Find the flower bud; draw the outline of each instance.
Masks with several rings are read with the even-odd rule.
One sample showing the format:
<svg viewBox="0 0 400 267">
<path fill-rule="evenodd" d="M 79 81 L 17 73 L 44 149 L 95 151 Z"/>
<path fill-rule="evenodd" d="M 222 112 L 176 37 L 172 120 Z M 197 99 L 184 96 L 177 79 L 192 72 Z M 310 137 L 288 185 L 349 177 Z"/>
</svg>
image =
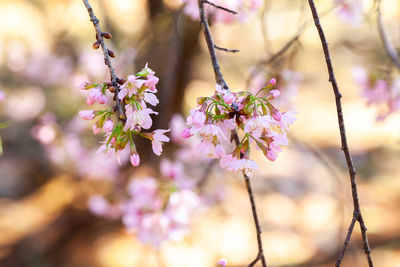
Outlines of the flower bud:
<svg viewBox="0 0 400 267">
<path fill-rule="evenodd" d="M 268 91 L 268 95 L 272 96 L 272 98 L 276 98 L 280 95 L 280 91 L 276 89 L 273 89 L 275 90 L 271 90 L 269 93 Z"/>
<path fill-rule="evenodd" d="M 272 111 L 272 114 L 271 115 L 275 121 L 280 121 L 281 119 L 281 113 L 279 112 L 280 111 L 274 108 Z"/>
<path fill-rule="evenodd" d="M 93 49 L 98 49 L 100 47 L 100 43 L 101 42 L 97 41 L 93 43 Z"/>
<path fill-rule="evenodd" d="M 105 32 L 104 33 L 103 31 L 102 36 L 107 39 L 111 39 L 112 37 L 111 33 Z"/>
<path fill-rule="evenodd" d="M 113 58 L 117 57 L 116 56 L 114 52 L 112 50 L 108 49 L 107 52 L 108 50 L 108 55 Z"/>
<path fill-rule="evenodd" d="M 277 79 L 273 78 L 271 80 L 270 78 L 269 84 L 275 85 L 276 84 L 276 80 Z"/>
<path fill-rule="evenodd" d="M 101 129 L 101 128 L 98 127 L 96 123 L 94 125 L 93 123 L 92 130 L 95 135 L 96 135 L 100 133 Z"/>
<path fill-rule="evenodd" d="M 117 81 L 120 85 L 124 85 L 122 84 L 126 83 L 126 79 L 118 78 Z"/>
<path fill-rule="evenodd" d="M 93 110 L 83 110 L 79 112 L 79 116 L 83 119 L 86 120 L 92 120 L 95 116 L 95 114 Z"/>
<path fill-rule="evenodd" d="M 87 82 L 82 82 L 79 86 L 78 88 L 82 90 L 87 90 L 88 88 L 89 83 Z"/>
<path fill-rule="evenodd" d="M 111 93 L 115 93 L 116 92 L 116 88 L 113 86 L 112 86 L 108 87 L 108 88 Z"/>
<path fill-rule="evenodd" d="M 265 156 L 271 161 L 275 161 L 277 157 L 277 154 L 274 152 L 270 150 L 267 150 L 267 153 L 266 151 Z"/>
<path fill-rule="evenodd" d="M 138 154 L 138 153 L 135 152 L 130 155 L 130 159 L 131 165 L 135 167 L 139 165 L 140 163 L 140 158 Z"/>
<path fill-rule="evenodd" d="M 104 123 L 103 128 L 106 133 L 108 133 L 112 131 L 113 129 L 113 121 L 111 119 L 107 119 Z"/>
<path fill-rule="evenodd" d="M 192 134 L 190 132 L 190 128 L 187 128 L 183 130 L 181 135 L 182 135 L 183 138 L 188 138 L 192 136 Z"/>
</svg>

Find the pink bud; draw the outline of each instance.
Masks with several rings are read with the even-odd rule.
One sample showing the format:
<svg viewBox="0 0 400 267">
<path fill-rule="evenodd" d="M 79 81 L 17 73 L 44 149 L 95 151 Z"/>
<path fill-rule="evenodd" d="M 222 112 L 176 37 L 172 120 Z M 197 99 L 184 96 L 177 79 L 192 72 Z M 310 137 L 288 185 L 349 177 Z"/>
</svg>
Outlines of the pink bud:
<svg viewBox="0 0 400 267">
<path fill-rule="evenodd" d="M 111 119 L 107 119 L 109 120 L 106 120 L 103 126 L 104 131 L 107 133 L 111 132 L 113 129 L 113 121 Z"/>
<path fill-rule="evenodd" d="M 280 121 L 281 119 L 281 112 L 280 114 L 279 110 L 275 109 L 274 108 L 271 115 L 275 121 Z"/>
<path fill-rule="evenodd" d="M 138 154 L 139 153 L 134 153 L 130 155 L 130 161 L 132 165 L 133 166 L 135 167 L 139 165 L 140 163 L 140 158 Z"/>
<path fill-rule="evenodd" d="M 94 111 L 92 110 L 83 110 L 79 112 L 79 115 L 82 119 L 87 120 L 92 120 L 95 116 Z"/>
<path fill-rule="evenodd" d="M 222 258 L 223 259 L 220 259 L 217 263 L 218 266 L 221 267 L 226 267 L 226 266 L 228 262 L 226 259 Z"/>
<path fill-rule="evenodd" d="M 105 95 L 102 94 L 98 99 L 99 103 L 101 104 L 105 104 L 106 100 L 107 99 Z"/>
<path fill-rule="evenodd" d="M 79 86 L 78 88 L 82 90 L 85 90 L 89 88 L 87 88 L 89 84 L 88 82 L 82 82 Z"/>
<path fill-rule="evenodd" d="M 275 161 L 277 157 L 277 154 L 274 152 L 270 150 L 268 150 L 265 155 L 270 161 Z"/>
<path fill-rule="evenodd" d="M 269 83 L 273 85 L 277 84 L 276 83 L 276 79 L 275 78 L 271 78 L 273 79 L 270 79 Z"/>
<path fill-rule="evenodd" d="M 100 133 L 101 130 L 102 129 L 96 126 L 98 125 L 94 124 L 93 124 L 92 129 L 93 133 L 96 135 Z"/>
<path fill-rule="evenodd" d="M 184 138 L 188 138 L 192 136 L 192 134 L 190 132 L 190 128 L 187 128 L 183 130 L 182 133 L 182 137 Z"/>
<path fill-rule="evenodd" d="M 92 96 L 89 95 L 86 100 L 86 103 L 90 106 L 94 104 L 95 100 Z"/>
<path fill-rule="evenodd" d="M 268 93 L 271 97 L 272 95 L 272 98 L 276 98 L 280 95 L 280 91 L 276 89 L 272 90 Z"/>
</svg>

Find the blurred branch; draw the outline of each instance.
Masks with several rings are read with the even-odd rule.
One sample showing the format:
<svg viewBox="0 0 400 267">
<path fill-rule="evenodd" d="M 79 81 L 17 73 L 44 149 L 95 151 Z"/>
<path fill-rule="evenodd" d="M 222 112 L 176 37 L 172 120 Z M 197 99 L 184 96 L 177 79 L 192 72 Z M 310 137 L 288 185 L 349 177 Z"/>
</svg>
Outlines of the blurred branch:
<svg viewBox="0 0 400 267">
<path fill-rule="evenodd" d="M 337 267 L 341 265 L 342 260 L 353 231 L 355 222 L 358 221 L 360 226 L 363 244 L 363 248 L 367 258 L 369 266 L 373 266 L 370 249 L 366 232 L 367 230 L 362 215 L 359 202 L 356 180 L 356 171 L 353 164 L 350 152 L 348 147 L 346 134 L 345 131 L 344 118 L 342 109 L 341 98 L 342 96 L 336 81 L 328 47 L 328 44 L 324 32 L 320 23 L 318 14 L 313 0 L 308 0 L 309 5 L 311 10 L 314 22 L 320 38 L 324 54 L 329 75 L 329 80 L 332 86 L 334 92 L 340 133 L 341 139 L 342 147 L 346 160 L 350 177 L 354 209 L 353 214 L 353 218 L 347 233 L 343 249 L 336 263 Z"/>
<path fill-rule="evenodd" d="M 249 87 L 251 80 L 252 77 L 258 73 L 260 69 L 264 66 L 267 66 L 274 63 L 279 59 L 285 55 L 289 49 L 293 47 L 296 43 L 299 43 L 299 40 L 304 31 L 311 25 L 311 20 L 303 23 L 298 29 L 296 34 L 291 38 L 275 53 L 274 53 L 266 59 L 264 59 L 258 62 L 250 73 L 246 80 L 246 87 Z M 266 46 L 270 46 L 269 42 L 268 41 L 267 36 L 264 32 L 266 33 L 265 25 L 263 24 L 261 25 L 262 29 L 264 36 L 264 41 L 266 44 Z M 322 17 L 330 13 L 330 12 L 335 8 L 331 7 L 325 11 L 321 13 L 321 17 Z M 265 16 L 265 14 L 262 15 Z"/>
<path fill-rule="evenodd" d="M 376 6 L 377 18 L 377 23 L 379 34 L 381 40 L 385 50 L 389 58 L 398 69 L 400 69 L 400 60 L 396 51 L 389 37 L 386 29 L 383 22 L 380 6 L 381 1 L 377 0 L 376 2 L 377 8 Z"/>
<path fill-rule="evenodd" d="M 229 88 L 223 78 L 218 61 L 216 57 L 215 48 L 215 44 L 212 38 L 207 19 L 205 14 L 204 7 L 205 3 L 211 4 L 206 0 L 198 0 L 199 11 L 200 15 L 200 22 L 204 35 L 207 44 L 213 67 L 215 75 L 216 82 L 229 91 Z M 251 183 L 249 177 L 243 172 L 246 188 L 247 189 L 251 205 L 252 212 L 256 230 L 257 241 L 258 245 L 258 252 L 257 257 L 247 266 L 249 267 L 254 266 L 257 262 L 261 260 L 262 266 L 267 267 L 265 257 L 263 251 L 261 236 L 261 228 L 259 222 L 255 201 L 254 194 L 252 190 Z M 236 132 L 233 133 L 233 138 L 237 146 L 240 143 L 239 138 Z M 223 10 L 223 8 L 219 8 Z"/>
<path fill-rule="evenodd" d="M 101 47 L 103 52 L 105 65 L 108 67 L 110 74 L 111 82 L 115 89 L 115 98 L 116 104 L 119 114 L 119 120 L 125 120 L 126 119 L 124 108 L 121 102 L 118 97 L 118 94 L 120 90 L 118 83 L 120 80 L 115 73 L 115 69 L 113 67 L 111 62 L 110 57 L 115 57 L 114 52 L 108 49 L 104 41 L 104 36 L 108 37 L 107 39 L 111 38 L 111 34 L 102 32 L 99 24 L 99 21 L 95 15 L 91 6 L 90 5 L 88 0 L 82 0 L 88 12 L 90 19 L 94 26 L 96 33 L 96 41 L 93 45 L 94 47 L 99 44 Z"/>
</svg>

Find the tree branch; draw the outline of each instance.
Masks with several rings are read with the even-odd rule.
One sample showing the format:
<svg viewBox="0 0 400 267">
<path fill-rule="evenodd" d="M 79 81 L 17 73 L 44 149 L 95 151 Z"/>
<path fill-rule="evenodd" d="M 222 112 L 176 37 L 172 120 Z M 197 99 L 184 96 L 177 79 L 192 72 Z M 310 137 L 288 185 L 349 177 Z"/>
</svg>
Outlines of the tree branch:
<svg viewBox="0 0 400 267">
<path fill-rule="evenodd" d="M 391 42 L 383 22 L 380 6 L 381 1 L 377 0 L 377 23 L 379 34 L 381 40 L 385 50 L 389 58 L 398 69 L 400 69 L 400 60 L 396 51 L 392 43 Z"/>
<path fill-rule="evenodd" d="M 216 56 L 215 49 L 215 44 L 212 38 L 207 19 L 205 15 L 204 8 L 204 3 L 210 3 L 206 0 L 198 0 L 199 11 L 200 15 L 200 22 L 204 35 L 207 45 L 215 75 L 216 82 L 224 88 L 228 90 L 230 89 L 223 78 L 218 61 Z M 263 251 L 261 235 L 261 229 L 255 204 L 255 200 L 250 181 L 249 177 L 243 172 L 246 188 L 247 189 L 251 205 L 252 212 L 255 225 L 257 238 L 258 248 L 258 253 L 256 258 L 250 263 L 249 267 L 254 266 L 260 259 L 263 267 L 267 267 L 265 257 Z M 232 137 L 237 146 L 240 143 L 239 138 L 236 132 L 234 132 Z"/>
<path fill-rule="evenodd" d="M 202 0 L 198 0 L 199 9 L 200 15 L 200 22 L 204 35 L 207 45 L 208 49 L 211 59 L 215 77 L 217 84 L 221 85 L 223 88 L 229 90 L 229 88 L 224 79 L 220 70 L 220 68 L 216 55 L 215 48 L 215 44 L 212 38 L 207 19 L 205 14 L 204 7 L 204 3 L 206 3 L 206 1 Z"/>
<path fill-rule="evenodd" d="M 353 164 L 350 152 L 348 147 L 346 134 L 345 131 L 344 119 L 341 101 L 342 96 L 340 92 L 336 81 L 326 38 L 324 32 L 320 23 L 318 14 L 313 0 L 308 0 L 309 5 L 311 10 L 315 25 L 317 29 L 321 42 L 329 75 L 329 80 L 332 86 L 334 92 L 340 133 L 342 147 L 346 160 L 350 178 L 354 210 L 352 223 L 351 223 L 344 243 L 344 247 L 336 265 L 338 267 L 340 266 L 341 260 L 343 257 L 352 233 L 354 226 L 355 220 L 359 222 L 361 233 L 364 251 L 366 255 L 369 266 L 373 267 L 373 261 L 372 263 L 371 253 L 366 232 L 367 230 L 361 213 L 356 182 L 356 171 Z"/>
<path fill-rule="evenodd" d="M 112 84 L 115 88 L 115 96 L 116 104 L 119 114 L 119 120 L 125 120 L 126 119 L 124 108 L 121 102 L 118 97 L 118 94 L 120 90 L 118 82 L 120 80 L 115 73 L 115 70 L 112 65 L 110 57 L 115 54 L 112 51 L 108 49 L 104 41 L 104 32 L 102 32 L 99 23 L 99 21 L 95 15 L 93 10 L 88 0 L 82 0 L 88 12 L 90 19 L 94 26 L 96 33 L 96 42 L 99 43 L 102 49 L 104 58 L 105 65 L 109 68 L 110 78 Z"/>
</svg>

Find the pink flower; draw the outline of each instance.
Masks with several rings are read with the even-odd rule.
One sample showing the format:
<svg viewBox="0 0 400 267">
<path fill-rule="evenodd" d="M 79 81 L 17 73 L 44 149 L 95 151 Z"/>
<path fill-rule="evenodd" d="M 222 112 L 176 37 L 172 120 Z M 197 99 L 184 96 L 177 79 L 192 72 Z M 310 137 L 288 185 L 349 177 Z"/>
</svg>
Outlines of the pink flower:
<svg viewBox="0 0 400 267">
<path fill-rule="evenodd" d="M 228 262 L 226 259 L 222 258 L 223 259 L 220 259 L 217 263 L 218 266 L 221 267 L 226 267 L 226 266 Z"/>
<path fill-rule="evenodd" d="M 135 166 L 139 166 L 140 162 L 140 158 L 138 153 L 132 153 L 130 156 L 130 161 L 132 166 L 137 167 Z"/>
<path fill-rule="evenodd" d="M 87 98 L 86 101 L 88 105 L 93 105 L 97 100 L 100 104 L 104 104 L 106 101 L 106 96 L 102 94 L 101 87 L 99 86 L 91 89 Z"/>
<path fill-rule="evenodd" d="M 153 131 L 152 140 L 152 148 L 154 153 L 158 156 L 160 156 L 161 155 L 163 142 L 169 142 L 170 139 L 166 136 L 163 134 L 170 131 L 170 129 L 164 130 L 160 129 Z"/>
<path fill-rule="evenodd" d="M 270 124 L 271 118 L 267 115 L 263 116 L 257 116 L 250 119 L 249 119 L 245 125 L 244 130 L 246 133 L 250 133 L 256 138 L 257 138 L 261 137 L 262 133 L 267 130 L 270 126 Z"/>
<path fill-rule="evenodd" d="M 162 213 L 150 213 L 145 215 L 144 215 L 138 230 L 137 232 L 137 236 L 141 242 L 152 245 L 158 248 L 161 244 L 161 242 L 167 239 L 169 230 L 170 222 L 167 216 Z"/>
<path fill-rule="evenodd" d="M 158 188 L 158 184 L 156 180 L 153 178 L 145 177 L 147 178 L 139 179 L 132 179 L 130 183 L 128 185 L 128 192 L 133 199 L 134 199 L 136 207 L 153 207 L 157 192 Z"/>
<path fill-rule="evenodd" d="M 5 91 L 0 90 L 0 103 L 4 101 L 6 97 L 5 93 L 3 92 Z"/>
<path fill-rule="evenodd" d="M 172 222 L 181 225 L 187 225 L 189 222 L 191 213 L 193 213 L 194 209 L 198 208 L 200 204 L 200 199 L 195 193 L 190 190 L 181 190 L 170 195 L 166 212 L 167 215 Z"/>
<path fill-rule="evenodd" d="M 150 88 L 148 89 L 153 92 L 157 92 L 156 87 L 155 87 L 159 80 L 160 79 L 152 74 L 150 74 L 147 76 L 147 80 L 145 81 L 145 85 Z"/>
<path fill-rule="evenodd" d="M 78 88 L 82 90 L 86 90 L 88 85 L 90 84 L 87 82 L 82 82 L 79 86 Z"/>
<path fill-rule="evenodd" d="M 144 129 L 149 129 L 152 125 L 152 120 L 150 116 L 150 114 L 158 114 L 158 113 L 149 108 L 147 108 L 140 110 L 133 110 L 132 106 L 130 104 L 126 105 L 125 104 L 127 120 L 124 129 L 125 131 L 129 129 L 130 130 L 134 130 L 136 126 L 138 126 Z"/>
<path fill-rule="evenodd" d="M 105 215 L 108 211 L 110 206 L 108 202 L 104 197 L 97 195 L 96 196 L 92 196 L 89 200 L 89 209 L 92 213 L 96 215 L 101 216 Z"/>
<path fill-rule="evenodd" d="M 276 121 L 280 121 L 281 119 L 281 113 L 279 112 L 280 111 L 274 108 L 271 113 L 272 118 Z"/>
<path fill-rule="evenodd" d="M 113 121 L 111 119 L 107 119 L 104 123 L 103 128 L 106 133 L 110 133 L 113 129 Z"/>
<path fill-rule="evenodd" d="M 94 214 L 98 216 L 104 217 L 112 219 L 116 219 L 116 218 L 120 217 L 121 212 L 118 206 L 112 205 L 103 197 L 99 195 L 93 195 L 88 201 L 89 210 Z"/>
<path fill-rule="evenodd" d="M 134 75 L 129 75 L 126 82 L 120 87 L 120 91 L 118 95 L 118 98 L 121 100 L 127 96 L 130 97 L 133 95 L 138 93 L 138 91 L 137 89 L 141 87 L 144 83 L 146 81 L 138 79 L 139 78 Z"/>
<path fill-rule="evenodd" d="M 160 168 L 161 175 L 171 180 L 176 180 L 181 178 L 182 176 L 183 178 L 183 165 L 179 162 L 173 163 L 170 161 L 165 159 L 161 161 Z"/>
<path fill-rule="evenodd" d="M 273 98 L 277 98 L 280 94 L 280 91 L 276 89 L 269 91 L 268 94 L 269 95 Z"/>
<path fill-rule="evenodd" d="M 362 21 L 362 17 L 364 9 L 362 0 L 335 0 L 335 4 L 339 7 L 337 14 L 341 20 L 347 23 L 352 24 L 357 27 Z"/>
<path fill-rule="evenodd" d="M 95 116 L 95 114 L 93 110 L 83 110 L 79 112 L 79 116 L 83 119 L 86 120 L 92 120 Z"/>
<path fill-rule="evenodd" d="M 182 137 L 184 138 L 188 138 L 194 135 L 192 133 L 191 135 L 190 128 L 187 128 L 183 130 L 182 133 Z"/>
</svg>

